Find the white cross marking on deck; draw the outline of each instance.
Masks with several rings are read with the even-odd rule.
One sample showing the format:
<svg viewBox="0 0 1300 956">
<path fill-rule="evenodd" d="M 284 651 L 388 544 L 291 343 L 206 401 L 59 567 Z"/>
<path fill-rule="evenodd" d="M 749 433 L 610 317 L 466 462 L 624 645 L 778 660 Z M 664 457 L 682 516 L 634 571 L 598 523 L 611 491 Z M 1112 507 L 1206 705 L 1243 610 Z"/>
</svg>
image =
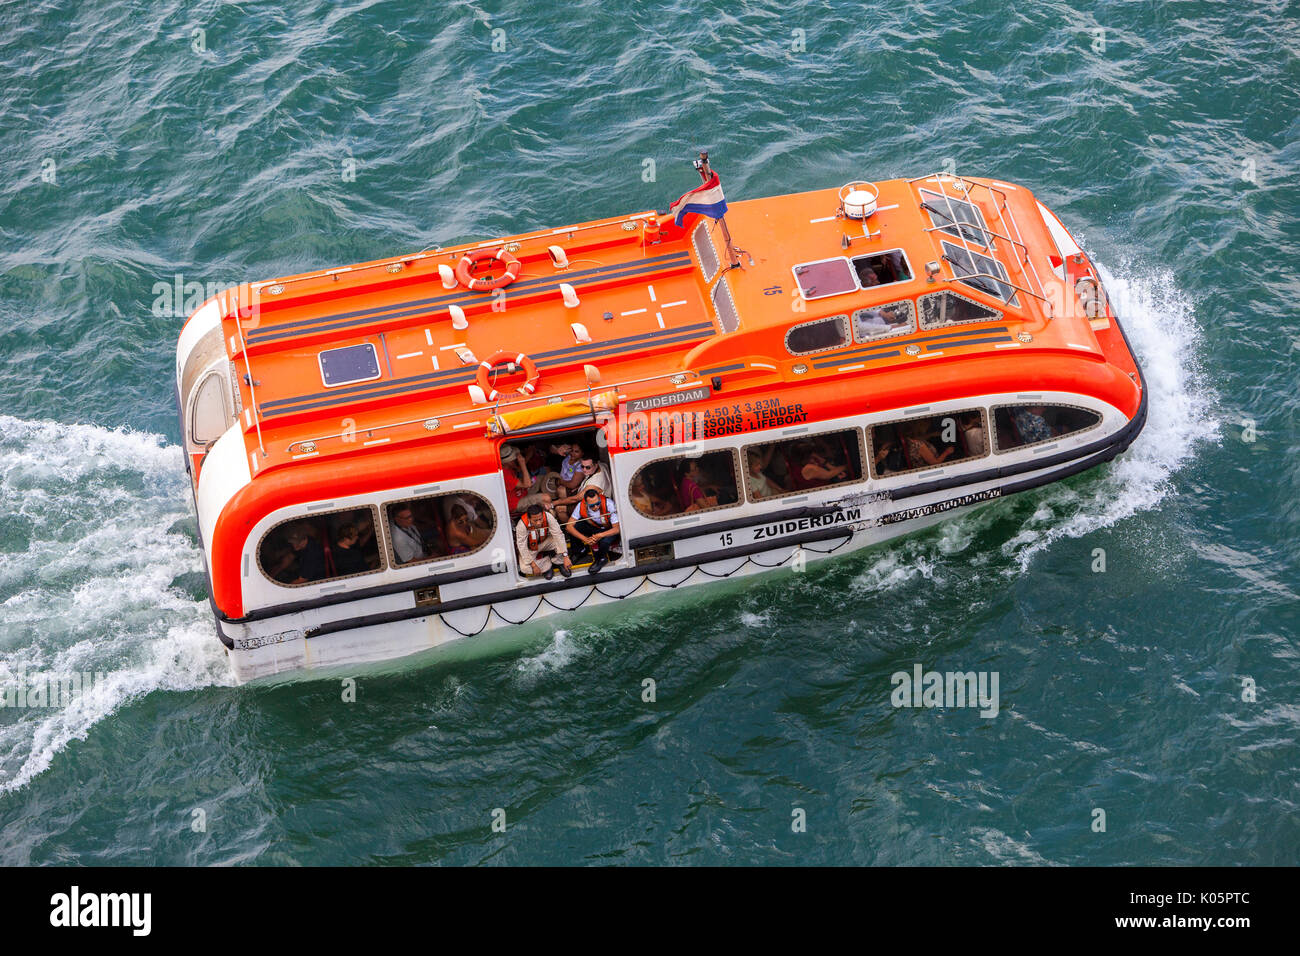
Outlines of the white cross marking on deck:
<svg viewBox="0 0 1300 956">
<path fill-rule="evenodd" d="M 679 300 L 671 302 L 662 303 L 661 308 L 665 309 L 673 307 L 685 305 L 687 304 L 687 300 Z"/>
<path fill-rule="evenodd" d="M 655 291 L 652 285 L 648 285 L 647 288 L 649 293 L 649 297 L 652 303 L 656 301 L 656 296 Z"/>
<path fill-rule="evenodd" d="M 424 331 L 426 337 L 426 341 L 428 345 L 432 346 L 433 344 L 430 330 L 426 328 Z"/>
<path fill-rule="evenodd" d="M 656 318 L 660 329 L 664 329 L 666 327 L 661 312 L 656 312 Z"/>
<path fill-rule="evenodd" d="M 450 350 L 462 348 L 466 348 L 466 343 L 454 343 L 453 344 L 440 347 L 440 350 Z"/>
<path fill-rule="evenodd" d="M 435 355 L 431 356 L 434 369 L 437 370 L 440 368 L 438 361 L 438 357 Z"/>
<path fill-rule="evenodd" d="M 621 312 L 620 315 L 623 316 L 627 316 L 644 313 L 648 311 L 646 308 L 637 309 Z"/>
<path fill-rule="evenodd" d="M 423 351 L 413 352 L 400 354 L 395 357 L 398 359 L 402 359 L 419 357 L 423 355 Z"/>
</svg>

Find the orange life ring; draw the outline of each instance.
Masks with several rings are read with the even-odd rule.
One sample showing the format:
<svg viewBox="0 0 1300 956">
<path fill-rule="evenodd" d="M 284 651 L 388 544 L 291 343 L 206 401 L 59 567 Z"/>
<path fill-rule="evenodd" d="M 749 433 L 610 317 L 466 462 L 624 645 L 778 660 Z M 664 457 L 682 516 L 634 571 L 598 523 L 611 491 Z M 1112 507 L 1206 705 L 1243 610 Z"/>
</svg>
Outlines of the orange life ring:
<svg viewBox="0 0 1300 956">
<path fill-rule="evenodd" d="M 504 287 L 518 278 L 522 271 L 522 266 L 519 260 L 503 247 L 496 249 L 479 249 L 464 254 L 455 268 L 455 274 L 459 282 L 472 291 L 491 291 Z M 485 260 L 494 260 L 499 262 L 505 267 L 502 275 L 498 277 L 475 277 L 470 273 L 474 265 Z"/>
<path fill-rule="evenodd" d="M 536 389 L 540 376 L 532 359 L 524 353 L 515 353 L 504 349 L 492 355 L 489 359 L 482 361 L 478 367 L 476 379 L 478 386 L 483 392 L 489 402 L 495 401 L 499 395 L 498 391 L 491 386 L 489 376 L 491 370 L 504 363 L 520 366 L 526 375 L 526 382 L 516 390 L 523 395 L 531 395 Z"/>
</svg>

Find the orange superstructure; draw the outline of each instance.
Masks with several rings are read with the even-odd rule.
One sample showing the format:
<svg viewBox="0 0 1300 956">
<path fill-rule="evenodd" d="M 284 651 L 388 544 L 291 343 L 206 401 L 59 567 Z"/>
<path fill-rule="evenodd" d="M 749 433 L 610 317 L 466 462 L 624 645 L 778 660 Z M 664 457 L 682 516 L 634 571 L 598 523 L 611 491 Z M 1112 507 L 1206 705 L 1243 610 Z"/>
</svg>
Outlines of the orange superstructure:
<svg viewBox="0 0 1300 956">
<path fill-rule="evenodd" d="M 737 251 L 732 252 L 713 220 L 689 215 L 681 226 L 653 211 L 264 282 L 204 305 L 183 337 L 177 377 L 189 430 L 204 410 L 191 410 L 204 368 L 228 370 L 210 390 L 226 389 L 226 416 L 247 467 L 239 479 L 214 476 L 206 493 L 209 441 L 187 434 L 216 608 L 231 620 L 244 618 L 250 532 L 273 513 L 301 504 L 445 482 L 501 470 L 500 447 L 511 416 L 583 403 L 604 426 L 613 460 L 646 442 L 644 429 L 629 437 L 627 412 L 687 394 L 670 406 L 686 425 L 656 425 L 652 439 L 671 444 L 785 427 L 797 408 L 800 423 L 814 423 L 983 395 L 1080 392 L 1134 420 L 1143 399 L 1138 369 L 1087 257 L 1028 190 L 998 181 L 940 175 L 872 184 L 874 210 L 863 219 L 845 213 L 845 188 L 733 202 L 725 218 Z M 497 354 L 526 356 L 536 372 L 536 392 L 520 394 L 525 375 L 505 364 L 487 372 L 482 363 Z M 500 394 L 493 401 L 475 386 L 482 374 Z M 481 287 L 506 281 L 499 290 L 464 287 L 471 267 Z M 233 467 L 225 430 L 220 460 Z"/>
</svg>

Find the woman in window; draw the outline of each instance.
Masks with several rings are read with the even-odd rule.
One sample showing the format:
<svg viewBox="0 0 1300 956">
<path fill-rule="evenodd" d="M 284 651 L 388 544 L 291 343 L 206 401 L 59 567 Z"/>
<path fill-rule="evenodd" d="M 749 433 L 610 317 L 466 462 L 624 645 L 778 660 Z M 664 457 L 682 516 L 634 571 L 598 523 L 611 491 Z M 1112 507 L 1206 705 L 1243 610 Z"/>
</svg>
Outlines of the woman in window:
<svg viewBox="0 0 1300 956">
<path fill-rule="evenodd" d="M 795 448 L 795 459 L 800 462 L 799 473 L 805 487 L 814 487 L 841 480 L 847 476 L 847 468 L 843 465 L 834 464 L 810 441 L 800 441 Z"/>
<path fill-rule="evenodd" d="M 687 459 L 682 463 L 677 490 L 682 512 L 690 512 L 717 505 L 716 499 L 707 495 L 702 486 L 703 478 L 698 459 Z"/>
<path fill-rule="evenodd" d="M 956 446 L 946 446 L 942 452 L 937 452 L 928 435 L 928 419 L 918 419 L 906 424 L 904 430 L 906 451 L 913 468 L 940 464 L 953 454 Z"/>
</svg>

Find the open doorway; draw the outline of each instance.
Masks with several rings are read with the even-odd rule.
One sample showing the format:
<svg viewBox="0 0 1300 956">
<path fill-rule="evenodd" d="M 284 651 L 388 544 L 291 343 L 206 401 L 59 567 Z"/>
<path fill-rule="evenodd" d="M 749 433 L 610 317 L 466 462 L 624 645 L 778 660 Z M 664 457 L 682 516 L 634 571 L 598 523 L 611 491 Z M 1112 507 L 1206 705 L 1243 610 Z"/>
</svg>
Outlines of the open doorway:
<svg viewBox="0 0 1300 956">
<path fill-rule="evenodd" d="M 622 555 L 621 530 L 609 456 L 599 427 L 588 427 L 534 435 L 506 437 L 499 450 L 520 575 L 550 579 L 557 573 L 566 577 L 576 569 L 594 574 Z"/>
</svg>

